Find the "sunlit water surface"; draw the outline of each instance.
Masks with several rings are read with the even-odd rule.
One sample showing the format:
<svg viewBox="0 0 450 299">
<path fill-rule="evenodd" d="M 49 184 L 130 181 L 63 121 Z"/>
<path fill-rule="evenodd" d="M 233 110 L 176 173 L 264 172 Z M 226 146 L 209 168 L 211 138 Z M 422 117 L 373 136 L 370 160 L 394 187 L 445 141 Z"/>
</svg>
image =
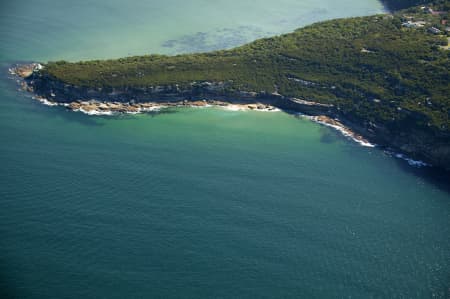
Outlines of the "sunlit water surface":
<svg viewBox="0 0 450 299">
<path fill-rule="evenodd" d="M 236 1 L 74 1 L 16 0 L 0 3 L 0 61 L 2 68 L 0 87 L 0 293 L 3 298 L 359 298 L 444 298 L 449 295 L 450 271 L 450 199 L 444 183 L 431 179 L 427 169 L 413 169 L 402 161 L 386 156 L 381 150 L 361 147 L 329 129 L 285 113 L 240 112 L 217 109 L 176 109 L 153 115 L 93 117 L 41 105 L 22 92 L 6 74 L 7 65 L 18 60 L 76 60 L 156 53 L 172 54 L 232 47 L 260 37 L 289 31 L 314 21 L 382 12 L 383 8 L 377 0 L 353 1 L 244 0 Z"/>
</svg>

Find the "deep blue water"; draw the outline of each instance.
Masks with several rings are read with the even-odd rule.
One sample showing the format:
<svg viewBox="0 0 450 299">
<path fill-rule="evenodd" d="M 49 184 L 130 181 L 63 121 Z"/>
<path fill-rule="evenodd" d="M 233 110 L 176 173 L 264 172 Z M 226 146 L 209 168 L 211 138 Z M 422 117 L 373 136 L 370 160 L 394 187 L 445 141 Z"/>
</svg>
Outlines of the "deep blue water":
<svg viewBox="0 0 450 299">
<path fill-rule="evenodd" d="M 381 150 L 361 147 L 330 129 L 288 114 L 214 109 L 176 109 L 153 115 L 94 117 L 41 105 L 22 92 L 6 74 L 7 66 L 15 60 L 83 59 L 145 53 L 143 49 L 165 53 L 231 46 L 273 32 L 283 32 L 313 21 L 332 17 L 371 14 L 382 10 L 378 1 L 323 1 L 241 2 L 233 1 L 211 3 L 196 0 L 188 4 L 177 1 L 137 3 L 113 1 L 16 1 L 1 5 L 0 48 L 2 72 L 0 83 L 0 292 L 1 298 L 450 298 L 450 201 L 448 180 L 431 170 L 410 168 L 404 161 L 387 156 Z M 226 39 L 244 31 L 242 36 Z"/>
</svg>

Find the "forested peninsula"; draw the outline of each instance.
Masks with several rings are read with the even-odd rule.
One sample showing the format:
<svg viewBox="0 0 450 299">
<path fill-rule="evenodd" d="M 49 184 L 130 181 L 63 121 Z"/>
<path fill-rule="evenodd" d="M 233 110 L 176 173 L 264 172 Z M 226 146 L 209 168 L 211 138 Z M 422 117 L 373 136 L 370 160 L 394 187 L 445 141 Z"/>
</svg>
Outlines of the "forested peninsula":
<svg viewBox="0 0 450 299">
<path fill-rule="evenodd" d="M 380 145 L 400 151 L 444 169 L 450 170 L 450 146 L 449 53 L 448 46 L 450 1 L 385 1 L 393 9 L 402 8 L 406 5 L 427 2 L 423 5 L 415 6 L 389 14 L 334 20 L 317 23 L 283 35 L 257 40 L 249 44 L 228 50 L 172 56 L 156 55 L 137 56 L 111 60 L 97 60 L 72 63 L 61 61 L 33 65 L 33 69 L 28 71 L 18 67 L 16 71 L 25 78 L 26 89 L 53 103 L 65 103 L 74 110 L 87 101 L 96 102 L 95 107 L 108 107 L 108 103 L 124 103 L 129 107 L 147 103 L 186 103 L 204 100 L 215 100 L 245 104 L 263 103 L 285 110 L 336 118 L 359 134 Z"/>
</svg>

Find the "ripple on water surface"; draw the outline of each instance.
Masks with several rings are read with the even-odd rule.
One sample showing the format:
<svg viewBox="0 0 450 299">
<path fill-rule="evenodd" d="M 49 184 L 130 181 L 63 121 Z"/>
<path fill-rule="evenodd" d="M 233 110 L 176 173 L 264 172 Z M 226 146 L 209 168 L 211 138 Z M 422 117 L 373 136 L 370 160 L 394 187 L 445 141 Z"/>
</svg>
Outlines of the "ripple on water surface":
<svg viewBox="0 0 450 299">
<path fill-rule="evenodd" d="M 177 109 L 154 115 L 94 117 L 42 105 L 19 93 L 10 81 L 0 78 L 0 224 L 0 294 L 6 291 L 20 298 L 121 298 L 138 297 L 185 298 L 238 297 L 259 298 L 302 297 L 407 298 L 448 297 L 450 215 L 448 183 L 435 184 L 424 169 L 413 169 L 377 149 L 360 147 L 330 129 L 287 114 L 213 109 Z M 93 3 L 77 2 L 40 0 L 35 2 L 13 1 L 0 5 L 0 56 L 1 61 L 104 58 L 152 52 L 189 51 L 188 37 L 204 31 L 213 42 L 202 46 L 214 46 L 214 31 L 251 25 L 264 33 L 287 31 L 309 22 L 330 17 L 369 14 L 382 9 L 378 1 L 265 1 L 187 2 L 165 1 L 129 2 L 130 10 L 120 9 L 119 1 L 97 1 Z M 162 46 L 168 40 L 176 40 L 172 50 Z M 201 13 L 208 16 L 199 22 Z"/>
</svg>

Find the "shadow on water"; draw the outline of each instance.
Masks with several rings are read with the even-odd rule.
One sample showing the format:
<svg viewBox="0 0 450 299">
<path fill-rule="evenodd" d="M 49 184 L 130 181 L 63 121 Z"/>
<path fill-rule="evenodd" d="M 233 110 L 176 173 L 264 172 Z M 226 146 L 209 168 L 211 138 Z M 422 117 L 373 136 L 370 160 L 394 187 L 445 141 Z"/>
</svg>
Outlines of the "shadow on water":
<svg viewBox="0 0 450 299">
<path fill-rule="evenodd" d="M 450 171 L 446 171 L 442 169 L 434 167 L 427 166 L 423 167 L 418 167 L 410 165 L 407 161 L 392 156 L 385 153 L 383 148 L 376 147 L 372 150 L 377 150 L 389 157 L 395 161 L 395 165 L 403 171 L 413 175 L 424 181 L 449 194 L 450 196 Z M 331 128 L 320 126 L 320 134 L 321 132 L 320 142 L 325 144 L 329 144 L 334 143 L 340 140 L 347 142 L 353 142 L 352 140 Z M 302 119 L 306 119 L 297 113 L 289 111 L 284 111 L 290 114 L 297 118 Z"/>
<path fill-rule="evenodd" d="M 326 144 L 331 144 L 337 142 L 339 138 L 339 135 L 334 132 L 332 132 L 327 128 L 322 127 L 320 130 L 321 133 L 320 142 Z M 342 137 L 344 137 L 343 135 Z"/>
<path fill-rule="evenodd" d="M 21 104 L 19 108 L 27 113 L 36 112 L 36 108 L 47 117 L 52 118 L 62 118 L 67 121 L 79 123 L 86 126 L 102 126 L 105 124 L 97 120 L 104 119 L 127 120 L 136 118 L 136 115 L 126 114 L 119 114 L 111 116 L 97 116 L 87 115 L 83 113 L 70 111 L 63 107 L 49 107 L 32 100 L 32 95 L 24 91 L 18 91 L 18 84 L 15 78 L 8 73 L 8 69 L 15 63 L 1 63 L 0 68 L 1 73 L 0 79 L 10 91 L 13 97 L 17 97 L 26 102 Z M 409 165 L 406 161 L 392 157 L 395 161 L 397 166 L 402 170 L 411 174 L 425 181 L 450 194 L 450 172 L 433 167 L 423 167 L 419 168 Z M 331 144 L 341 139 L 345 139 L 346 141 L 350 142 L 346 137 L 325 127 L 320 128 L 321 133 L 320 142 L 326 144 Z M 151 117 L 155 117 L 179 112 L 175 106 L 157 111 L 148 112 L 139 114 Z M 303 119 L 299 114 L 291 111 L 283 111 L 298 118 Z"/>
<path fill-rule="evenodd" d="M 344 136 L 340 133 L 335 130 L 328 127 L 322 126 L 324 125 L 319 125 L 320 135 L 320 142 L 326 144 L 331 144 L 336 142 L 340 140 L 344 140 L 348 142 L 349 138 Z M 298 119 L 300 119 L 307 120 L 307 119 L 297 112 L 293 111 L 285 110 L 282 111 L 286 113 L 287 113 Z"/>
<path fill-rule="evenodd" d="M 435 167 L 416 167 L 409 165 L 406 161 L 392 157 L 395 160 L 396 164 L 401 170 L 411 174 L 430 184 L 434 185 L 434 186 L 450 195 L 450 171 L 446 171 Z"/>
</svg>

